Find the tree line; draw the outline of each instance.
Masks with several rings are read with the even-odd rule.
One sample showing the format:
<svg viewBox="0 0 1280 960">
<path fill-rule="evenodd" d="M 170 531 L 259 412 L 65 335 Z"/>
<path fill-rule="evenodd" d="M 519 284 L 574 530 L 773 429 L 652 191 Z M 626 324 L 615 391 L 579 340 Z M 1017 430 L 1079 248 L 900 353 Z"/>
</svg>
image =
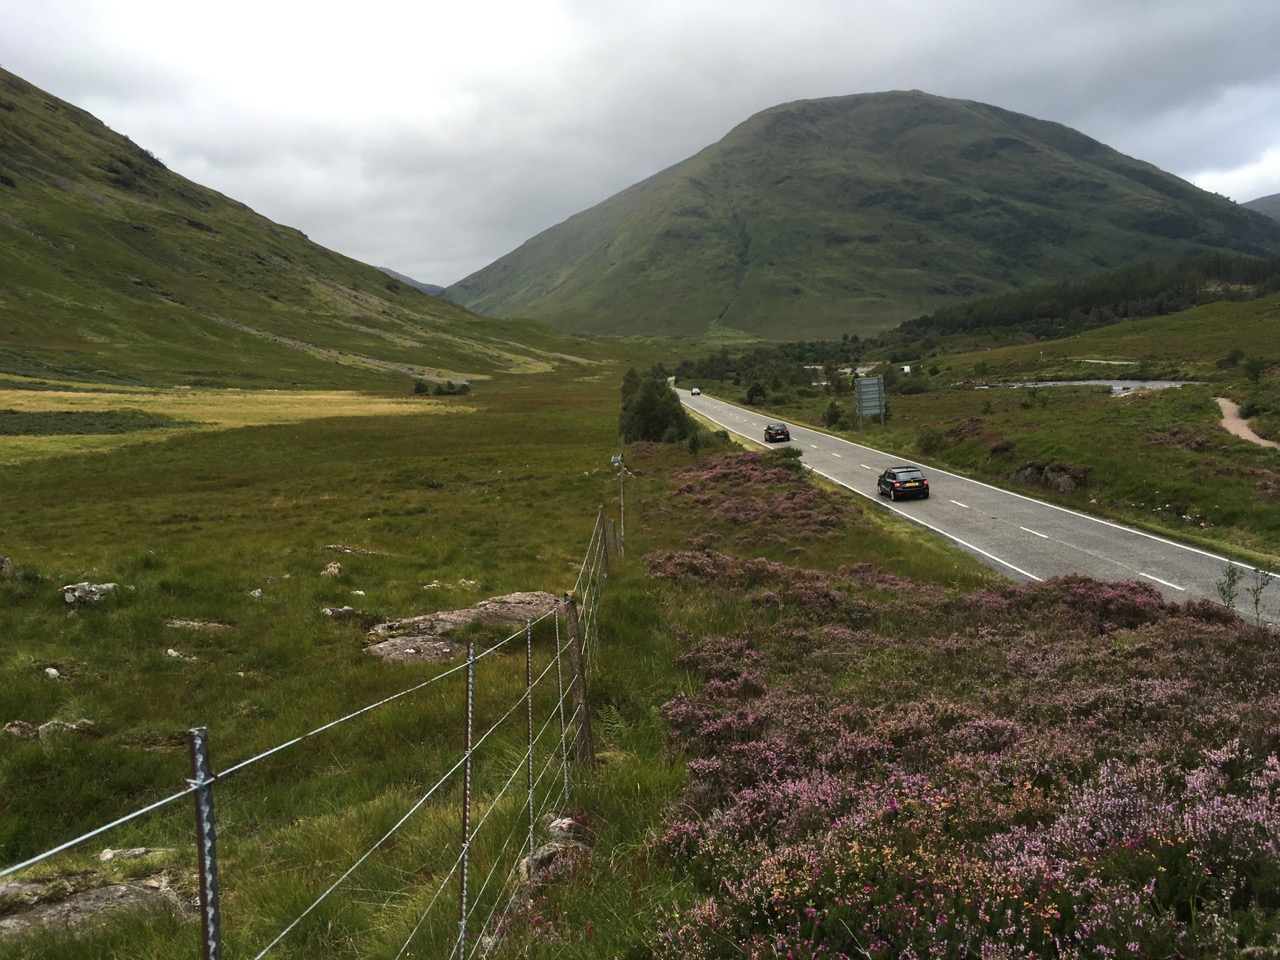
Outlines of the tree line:
<svg viewBox="0 0 1280 960">
<path fill-rule="evenodd" d="M 1017 330 L 1043 339 L 1055 339 L 1127 319 L 1171 314 L 1202 304 L 1224 300 L 1244 300 L 1280 292 L 1280 258 L 1269 259 L 1219 252 L 1185 258 L 1173 266 L 1161 267 L 1151 262 L 1140 263 L 1081 281 L 1040 286 L 982 299 L 952 304 L 898 326 L 895 339 L 901 340 L 988 330 Z"/>
</svg>

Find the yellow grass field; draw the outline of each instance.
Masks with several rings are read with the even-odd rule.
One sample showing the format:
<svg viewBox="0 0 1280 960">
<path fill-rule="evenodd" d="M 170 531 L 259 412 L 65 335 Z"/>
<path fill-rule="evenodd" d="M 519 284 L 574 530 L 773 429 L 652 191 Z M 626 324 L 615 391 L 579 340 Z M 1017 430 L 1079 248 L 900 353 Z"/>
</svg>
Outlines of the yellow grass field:
<svg viewBox="0 0 1280 960">
<path fill-rule="evenodd" d="M 52 456 L 114 450 L 127 445 L 161 442 L 179 433 L 285 423 L 332 417 L 374 417 L 469 412 L 472 408 L 425 397 L 392 398 L 372 396 L 352 391 L 297 391 L 183 388 L 163 389 L 121 387 L 108 392 L 0 389 L 0 409 L 28 412 L 82 412 L 135 411 L 193 422 L 167 429 L 103 435 L 0 436 L 0 464 L 12 464 Z"/>
</svg>

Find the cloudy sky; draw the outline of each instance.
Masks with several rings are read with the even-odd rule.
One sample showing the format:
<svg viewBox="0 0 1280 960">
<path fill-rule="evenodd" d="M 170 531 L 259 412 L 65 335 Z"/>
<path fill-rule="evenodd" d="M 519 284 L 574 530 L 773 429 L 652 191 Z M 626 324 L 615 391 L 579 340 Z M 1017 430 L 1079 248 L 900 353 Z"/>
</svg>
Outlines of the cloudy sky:
<svg viewBox="0 0 1280 960">
<path fill-rule="evenodd" d="M 1276 0 L 645 0 L 360 0 L 218 0 L 0 0 L 0 66 L 87 110 L 191 179 L 212 187 L 344 254 L 445 286 L 488 264 L 533 235 L 719 140 L 733 127 L 761 109 L 799 99 L 904 89 L 979 101 L 1062 123 L 1203 187 L 1241 202 L 1280 192 L 1280 2 Z"/>
</svg>

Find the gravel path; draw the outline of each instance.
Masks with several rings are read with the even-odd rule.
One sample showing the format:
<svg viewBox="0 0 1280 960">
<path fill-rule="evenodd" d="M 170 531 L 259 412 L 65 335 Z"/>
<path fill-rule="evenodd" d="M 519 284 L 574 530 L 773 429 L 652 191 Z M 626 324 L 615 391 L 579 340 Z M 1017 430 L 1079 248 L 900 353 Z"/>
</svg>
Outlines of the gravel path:
<svg viewBox="0 0 1280 960">
<path fill-rule="evenodd" d="M 1215 398 L 1222 412 L 1222 426 L 1229 432 L 1236 436 L 1265 447 L 1278 448 L 1280 444 L 1260 437 L 1251 430 L 1246 420 L 1240 416 L 1238 405 L 1229 399 L 1221 398 Z"/>
</svg>

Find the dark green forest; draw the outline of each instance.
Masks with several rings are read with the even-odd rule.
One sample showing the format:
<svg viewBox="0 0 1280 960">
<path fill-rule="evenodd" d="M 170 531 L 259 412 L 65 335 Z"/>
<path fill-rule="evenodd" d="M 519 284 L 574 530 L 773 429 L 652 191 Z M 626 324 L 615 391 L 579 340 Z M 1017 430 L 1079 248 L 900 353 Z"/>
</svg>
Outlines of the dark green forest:
<svg viewBox="0 0 1280 960">
<path fill-rule="evenodd" d="M 1025 290 L 951 305 L 904 323 L 882 339 L 889 341 L 906 341 L 935 336 L 996 330 L 1023 332 L 1036 339 L 1057 339 L 1126 319 L 1166 315 L 1211 302 L 1226 300 L 1243 300 L 1280 292 L 1280 258 L 1267 259 L 1222 253 L 1211 253 L 1187 258 L 1170 267 L 1160 267 L 1149 261 L 1081 281 L 1032 287 Z"/>
</svg>

